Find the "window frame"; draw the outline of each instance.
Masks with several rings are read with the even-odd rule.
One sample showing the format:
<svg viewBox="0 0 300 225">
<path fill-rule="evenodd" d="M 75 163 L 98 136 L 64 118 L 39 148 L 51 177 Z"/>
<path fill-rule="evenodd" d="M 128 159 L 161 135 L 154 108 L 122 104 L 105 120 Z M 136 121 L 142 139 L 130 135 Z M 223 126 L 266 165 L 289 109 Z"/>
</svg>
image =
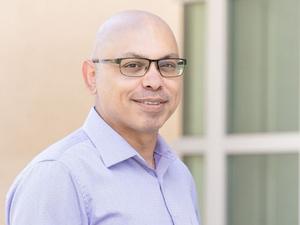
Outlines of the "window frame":
<svg viewBox="0 0 300 225">
<path fill-rule="evenodd" d="M 298 153 L 298 163 L 299 167 L 298 176 L 298 183 L 300 179 L 300 131 L 295 132 L 236 134 L 227 134 L 226 128 L 227 114 L 227 86 L 228 56 L 227 52 L 228 46 L 228 0 L 208 0 L 199 2 L 206 4 L 206 24 L 205 39 L 206 41 L 204 83 L 205 88 L 203 93 L 204 109 L 204 136 L 185 136 L 172 143 L 172 146 L 178 154 L 180 156 L 197 154 L 204 156 L 204 185 L 204 200 L 205 211 L 201 212 L 203 225 L 226 225 L 227 221 L 227 192 L 226 188 L 227 172 L 227 156 L 234 154 L 262 154 L 285 153 Z M 298 210 L 300 215 L 300 195 L 298 195 Z M 183 4 L 190 4 L 189 0 Z M 300 225 L 300 219 L 297 223 Z"/>
</svg>

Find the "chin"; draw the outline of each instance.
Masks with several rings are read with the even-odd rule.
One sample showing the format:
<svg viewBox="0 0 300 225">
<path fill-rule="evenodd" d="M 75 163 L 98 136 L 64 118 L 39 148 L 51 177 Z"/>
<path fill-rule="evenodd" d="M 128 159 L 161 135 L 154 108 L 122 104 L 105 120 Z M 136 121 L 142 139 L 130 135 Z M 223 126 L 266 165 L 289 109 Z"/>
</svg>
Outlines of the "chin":
<svg viewBox="0 0 300 225">
<path fill-rule="evenodd" d="M 157 123 L 156 125 L 155 122 L 151 121 L 149 121 L 145 123 L 141 130 L 141 132 L 150 133 L 157 133 L 162 126 L 164 124 Z"/>
<path fill-rule="evenodd" d="M 166 116 L 158 116 L 150 117 L 152 116 L 148 116 L 146 117 L 136 117 L 136 120 L 131 124 L 135 123 L 136 125 L 135 127 L 137 131 L 145 133 L 157 133 L 159 129 L 163 126 L 167 119 Z"/>
</svg>

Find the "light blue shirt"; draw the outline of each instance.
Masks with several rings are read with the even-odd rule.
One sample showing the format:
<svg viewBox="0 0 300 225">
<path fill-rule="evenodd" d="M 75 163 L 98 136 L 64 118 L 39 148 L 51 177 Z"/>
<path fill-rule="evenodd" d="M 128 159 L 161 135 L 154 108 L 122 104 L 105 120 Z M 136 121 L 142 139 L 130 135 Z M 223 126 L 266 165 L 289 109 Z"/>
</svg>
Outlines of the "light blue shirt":
<svg viewBox="0 0 300 225">
<path fill-rule="evenodd" d="M 8 194 L 6 205 L 6 225 L 13 225 L 199 225 L 199 220 L 195 188 L 191 174 L 186 167 L 174 154 L 160 136 L 156 145 L 155 152 L 156 169 L 151 169 L 140 155 L 116 132 L 101 119 L 93 107 L 83 127 L 51 146 L 36 157 L 17 177 Z"/>
</svg>

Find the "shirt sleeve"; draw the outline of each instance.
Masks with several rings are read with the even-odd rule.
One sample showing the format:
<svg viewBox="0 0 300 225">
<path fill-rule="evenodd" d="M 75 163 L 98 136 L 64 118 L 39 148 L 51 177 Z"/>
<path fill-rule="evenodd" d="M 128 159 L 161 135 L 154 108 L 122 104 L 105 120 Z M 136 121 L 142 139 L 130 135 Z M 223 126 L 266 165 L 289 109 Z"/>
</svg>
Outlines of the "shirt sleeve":
<svg viewBox="0 0 300 225">
<path fill-rule="evenodd" d="M 191 193 L 194 206 L 195 212 L 197 216 L 198 224 L 201 224 L 200 216 L 200 212 L 198 202 L 198 196 L 195 183 L 193 178 L 191 174 Z"/>
<path fill-rule="evenodd" d="M 9 201 L 7 205 L 7 217 L 8 225 L 87 225 L 88 223 L 86 209 L 83 197 L 76 182 L 67 169 L 62 163 L 55 161 L 43 161 L 45 162 L 40 162 L 33 166 L 28 174 L 21 178 L 21 179 L 9 195 Z"/>
</svg>

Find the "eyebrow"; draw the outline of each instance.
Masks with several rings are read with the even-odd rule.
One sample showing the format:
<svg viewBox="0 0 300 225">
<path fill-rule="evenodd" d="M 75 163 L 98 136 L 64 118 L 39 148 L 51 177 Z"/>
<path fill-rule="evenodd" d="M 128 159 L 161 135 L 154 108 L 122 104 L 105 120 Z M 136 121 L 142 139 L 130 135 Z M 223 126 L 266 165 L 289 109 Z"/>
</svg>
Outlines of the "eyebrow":
<svg viewBox="0 0 300 225">
<path fill-rule="evenodd" d="M 122 53 L 122 57 L 127 57 L 131 58 L 129 57 L 138 58 L 149 58 L 145 55 L 139 54 L 132 52 L 128 52 L 123 54 Z M 172 58 L 177 58 L 179 57 L 178 54 L 174 53 L 170 53 L 170 54 L 165 55 L 159 58 L 159 59 Z"/>
</svg>

